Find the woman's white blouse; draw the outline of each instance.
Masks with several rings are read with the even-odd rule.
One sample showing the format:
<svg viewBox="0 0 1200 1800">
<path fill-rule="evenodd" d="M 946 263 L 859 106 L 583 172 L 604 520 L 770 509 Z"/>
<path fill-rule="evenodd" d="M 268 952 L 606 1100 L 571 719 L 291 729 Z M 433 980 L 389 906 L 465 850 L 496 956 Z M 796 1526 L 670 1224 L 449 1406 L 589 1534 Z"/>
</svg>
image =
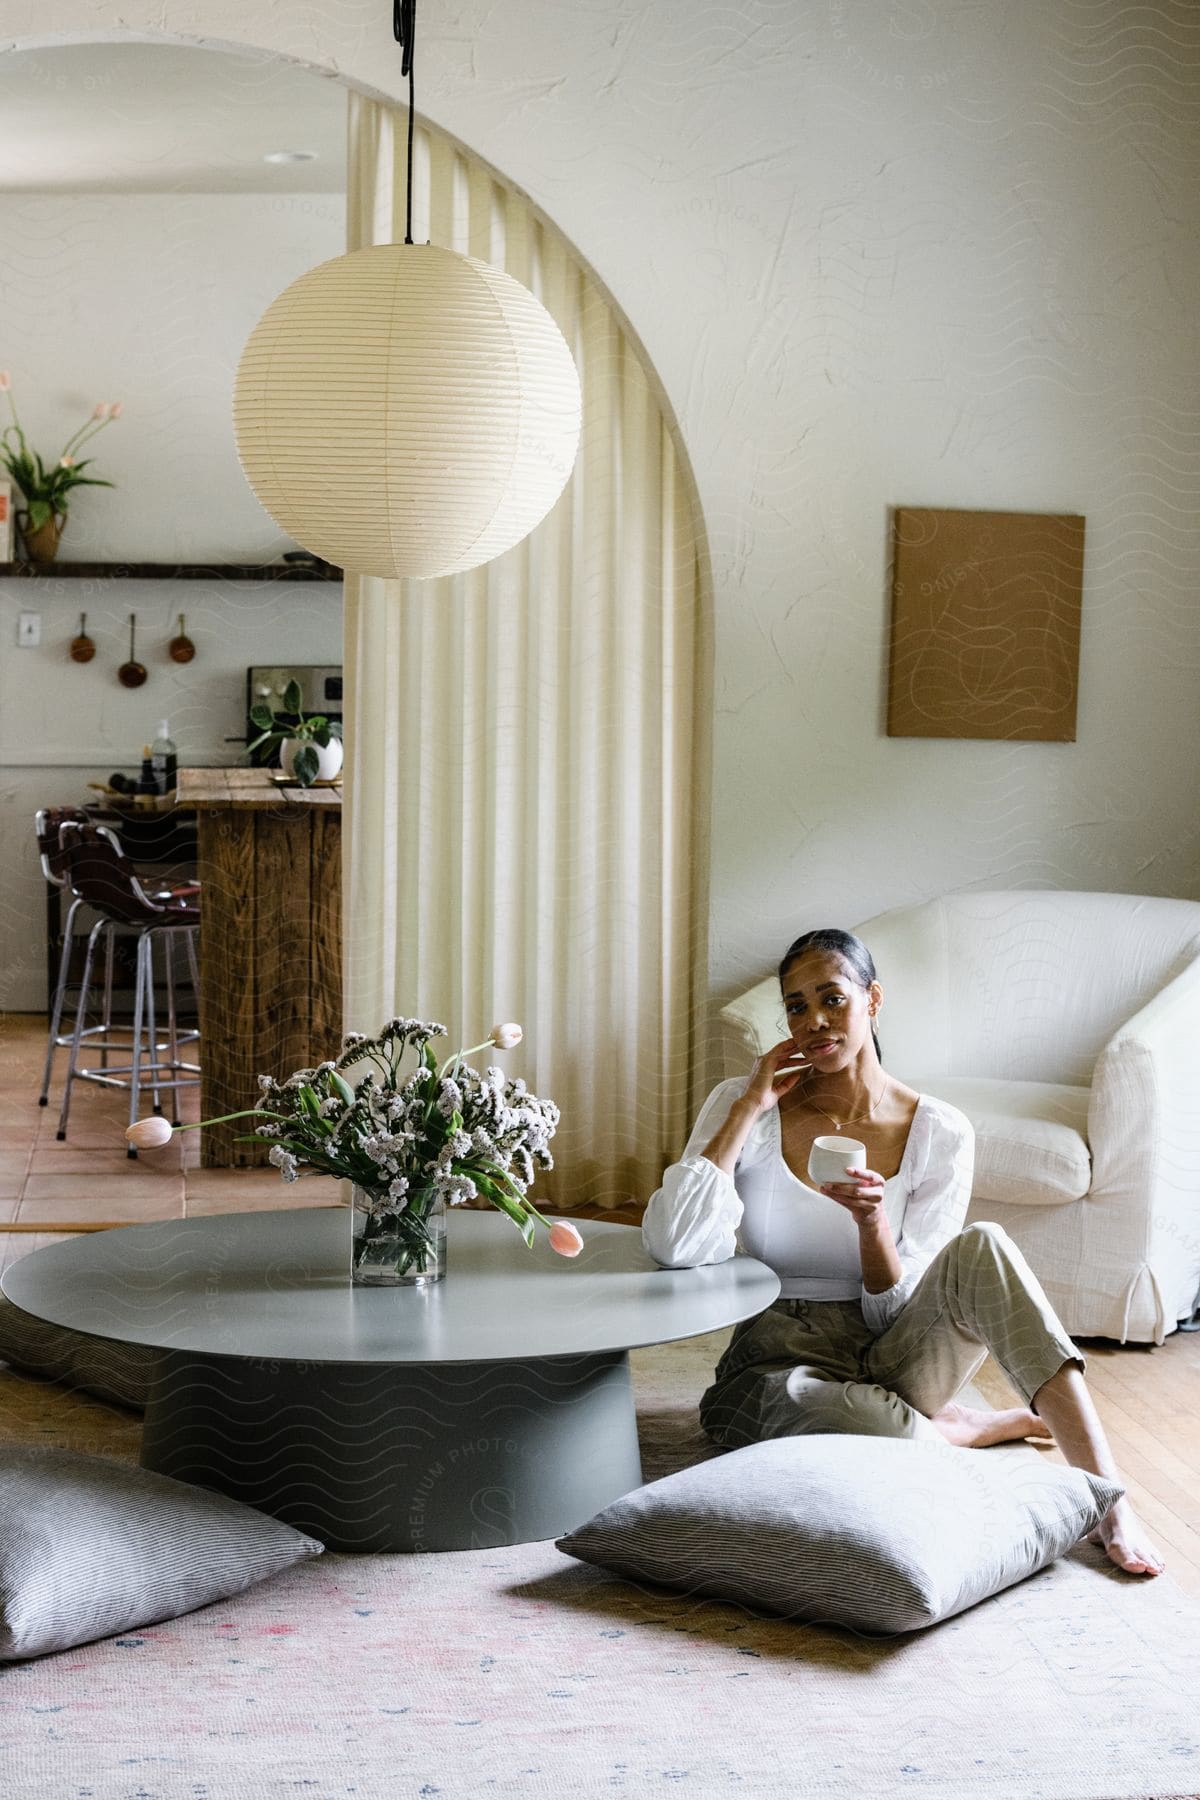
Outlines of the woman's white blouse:
<svg viewBox="0 0 1200 1800">
<path fill-rule="evenodd" d="M 647 1205 L 642 1226 L 643 1243 L 653 1259 L 665 1267 L 690 1267 L 727 1260 L 739 1248 L 770 1266 L 781 1278 L 781 1297 L 823 1300 L 860 1299 L 865 1322 L 878 1334 L 896 1318 L 936 1252 L 961 1231 L 970 1201 L 975 1137 L 970 1122 L 956 1107 L 927 1095 L 920 1095 L 898 1172 L 885 1183 L 884 1204 L 901 1264 L 901 1279 L 891 1288 L 875 1295 L 863 1288 L 857 1224 L 846 1208 L 797 1179 L 783 1159 L 777 1108 L 762 1114 L 748 1136 L 731 1179 L 701 1154 L 747 1086 L 746 1078 L 722 1082 L 706 1100 L 680 1161 L 672 1165 Z"/>
</svg>

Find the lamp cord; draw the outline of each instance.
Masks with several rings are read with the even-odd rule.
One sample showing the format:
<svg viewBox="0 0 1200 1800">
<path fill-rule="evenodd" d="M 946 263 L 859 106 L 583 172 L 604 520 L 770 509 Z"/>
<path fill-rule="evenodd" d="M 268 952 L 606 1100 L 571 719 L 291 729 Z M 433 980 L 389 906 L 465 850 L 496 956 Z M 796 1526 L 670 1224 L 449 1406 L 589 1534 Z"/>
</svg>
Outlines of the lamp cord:
<svg viewBox="0 0 1200 1800">
<path fill-rule="evenodd" d="M 415 0 L 393 0 L 393 29 L 395 38 L 402 48 L 401 75 L 408 75 L 409 89 L 407 144 L 406 229 L 405 244 L 412 245 L 412 198 L 414 123 L 415 113 L 413 55 L 415 32 Z"/>
</svg>

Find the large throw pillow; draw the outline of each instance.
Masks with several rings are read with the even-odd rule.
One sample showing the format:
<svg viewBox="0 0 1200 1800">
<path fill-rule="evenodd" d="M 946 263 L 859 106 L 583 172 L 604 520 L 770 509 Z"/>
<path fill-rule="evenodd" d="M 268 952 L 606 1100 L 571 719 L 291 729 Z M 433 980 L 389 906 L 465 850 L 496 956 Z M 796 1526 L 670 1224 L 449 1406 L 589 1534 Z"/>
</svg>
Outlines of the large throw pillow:
<svg viewBox="0 0 1200 1800">
<path fill-rule="evenodd" d="M 28 1313 L 0 1294 L 0 1360 L 21 1372 L 63 1382 L 110 1403 L 144 1412 L 159 1353 L 149 1346 L 101 1338 L 51 1323 Z"/>
<path fill-rule="evenodd" d="M 556 1543 L 567 1554 L 625 1575 L 795 1618 L 882 1633 L 910 1632 L 947 1618 L 1044 1567 L 1094 1527 L 1124 1489 L 1089 1473 L 1018 1453 L 940 1446 L 924 1441 L 829 1434 L 773 1439 L 725 1454 L 646 1485 L 617 1500 Z"/>
<path fill-rule="evenodd" d="M 40 1446 L 0 1447 L 0 1661 L 37 1656 L 169 1618 L 232 1595 L 324 1549 L 320 1543 L 284 1523 L 230 1498 L 127 1464 Z"/>
</svg>

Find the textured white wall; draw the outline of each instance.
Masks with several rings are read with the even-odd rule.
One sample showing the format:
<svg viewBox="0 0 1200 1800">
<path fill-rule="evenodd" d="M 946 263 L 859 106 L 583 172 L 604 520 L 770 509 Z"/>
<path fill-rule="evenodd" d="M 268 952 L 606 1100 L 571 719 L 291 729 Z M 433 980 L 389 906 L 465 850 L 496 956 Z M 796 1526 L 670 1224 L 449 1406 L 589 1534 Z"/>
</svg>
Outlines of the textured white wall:
<svg viewBox="0 0 1200 1800">
<path fill-rule="evenodd" d="M 294 545 L 273 523 L 249 490 L 238 463 L 232 428 L 232 392 L 237 362 L 247 336 L 263 310 L 292 279 L 344 248 L 344 199 L 326 194 L 82 194 L 61 196 L 0 194 L 0 360 L 11 372 L 26 437 L 49 459 L 99 400 L 121 399 L 125 415 L 102 430 L 86 451 L 97 459 L 91 473 L 116 482 L 115 489 L 75 489 L 61 555 L 72 561 L 127 559 L 142 562 L 261 562 Z"/>
<path fill-rule="evenodd" d="M 1192 0 L 1007 0 L 744 0 L 736 6 L 684 5 L 681 0 L 459 1 L 422 13 L 418 79 L 421 109 L 526 189 L 591 261 L 641 337 L 675 407 L 696 473 L 714 560 L 717 635 L 712 974 L 719 996 L 757 972 L 797 928 L 855 917 L 952 887 L 1042 885 L 1200 894 L 1194 798 L 1200 749 L 1196 510 L 1200 32 Z M 1080 511 L 1089 519 L 1078 744 L 1071 747 L 891 740 L 883 735 L 887 506 L 897 502 Z M 274 7 L 269 0 L 176 0 L 168 35 L 268 48 L 333 69 L 372 92 L 403 93 L 388 9 L 371 0 Z M 18 45 L 96 33 L 91 0 L 8 0 L 5 28 Z M 157 0 L 128 0 L 124 28 L 154 38 L 165 17 Z"/>
<path fill-rule="evenodd" d="M 89 195 L 60 197 L 0 196 L 0 362 L 11 370 L 27 435 L 44 454 L 56 449 L 96 399 L 120 398 L 126 414 L 96 440 L 97 473 L 118 482 L 116 490 L 76 490 L 62 547 L 68 560 L 262 562 L 290 546 L 250 494 L 236 460 L 229 403 L 237 357 L 255 318 L 288 280 L 344 247 L 344 204 L 332 196 Z M 0 996 L 0 1010 L 32 1010 L 44 1004 L 43 903 L 31 821 L 38 806 L 95 799 L 86 786 L 117 769 L 136 773 L 142 747 L 165 715 L 185 763 L 233 763 L 239 752 L 223 739 L 244 729 L 244 669 L 255 662 L 341 662 L 341 585 L 50 579 L 0 581 Z M 115 671 L 128 654 L 128 617 L 138 618 L 137 651 L 149 680 L 132 691 L 119 685 Z M 84 609 L 98 653 L 89 665 L 72 664 L 67 651 Z M 166 653 L 181 611 L 198 651 L 193 663 L 174 664 Z M 16 649 L 17 615 L 27 609 L 41 613 L 42 643 L 37 649 Z"/>
</svg>

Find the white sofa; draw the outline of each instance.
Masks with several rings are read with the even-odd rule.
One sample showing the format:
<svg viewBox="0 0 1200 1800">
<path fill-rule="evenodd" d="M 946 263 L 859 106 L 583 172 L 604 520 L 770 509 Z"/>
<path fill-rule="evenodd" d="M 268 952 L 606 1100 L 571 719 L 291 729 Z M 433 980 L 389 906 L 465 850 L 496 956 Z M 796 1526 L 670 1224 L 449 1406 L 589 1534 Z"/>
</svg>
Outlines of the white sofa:
<svg viewBox="0 0 1200 1800">
<path fill-rule="evenodd" d="M 1195 1312 L 1200 1286 L 1200 902 L 1106 894 L 1012 891 L 959 893 L 877 916 L 854 928 L 871 950 L 885 995 L 878 1022 L 886 1067 L 901 1079 L 961 1107 L 977 1129 L 976 1169 L 969 1220 L 990 1219 L 1002 1224 L 1026 1255 L 1070 1334 L 1159 1343 Z M 774 974 L 721 1010 L 727 1075 L 743 1073 L 760 1050 L 787 1035 Z"/>
</svg>

